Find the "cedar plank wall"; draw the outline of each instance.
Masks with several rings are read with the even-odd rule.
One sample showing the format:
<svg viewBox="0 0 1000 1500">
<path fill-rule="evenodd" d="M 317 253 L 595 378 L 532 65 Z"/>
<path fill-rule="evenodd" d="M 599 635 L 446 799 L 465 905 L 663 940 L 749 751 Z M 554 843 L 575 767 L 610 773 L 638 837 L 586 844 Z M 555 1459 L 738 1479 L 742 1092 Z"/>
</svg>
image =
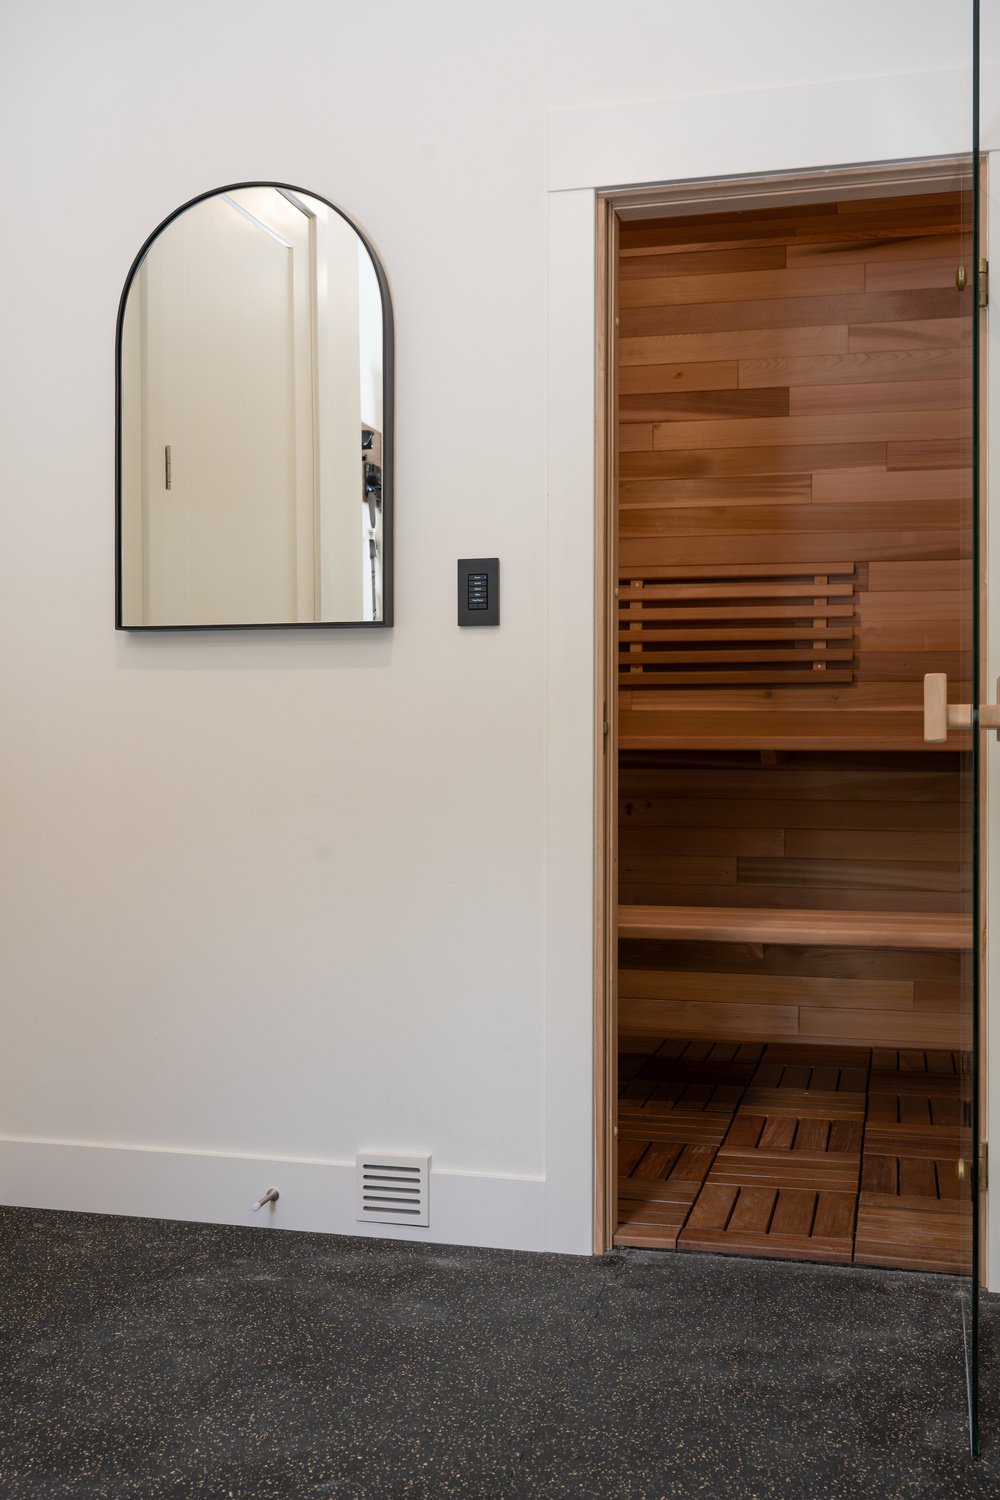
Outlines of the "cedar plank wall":
<svg viewBox="0 0 1000 1500">
<path fill-rule="evenodd" d="M 635 575 L 647 586 L 724 569 L 728 580 L 779 566 L 822 578 L 822 563 L 854 563 L 852 659 L 847 681 L 822 682 L 824 667 L 804 666 L 819 682 L 707 684 L 719 658 L 688 688 L 682 677 L 697 669 L 669 658 L 670 687 L 636 682 L 634 641 L 624 645 L 620 683 L 620 898 L 622 903 L 945 911 L 958 909 L 960 890 L 958 758 L 953 749 L 927 750 L 922 742 L 922 676 L 946 670 L 952 699 L 968 701 L 962 670 L 969 562 L 969 302 L 953 286 L 961 251 L 958 194 L 622 224 L 621 230 L 619 379 L 621 611 L 634 620 Z M 959 1046 L 959 954 L 720 944 L 623 943 L 620 975 L 621 1034 L 946 1047 Z M 767 647 L 736 630 L 725 639 L 767 672 Z M 756 750 L 794 751 L 768 766 Z M 709 629 L 725 617 L 703 599 Z M 806 631 L 795 647 L 816 647 Z"/>
<path fill-rule="evenodd" d="M 800 753 L 763 766 L 759 754 L 662 752 L 624 755 L 620 771 L 620 900 L 629 904 L 912 911 L 962 910 L 958 755 L 954 753 Z M 620 955 L 619 1018 L 621 1036 L 671 1036 L 750 1041 L 812 1040 L 830 1043 L 943 1048 L 960 1046 L 960 957 L 957 953 L 743 945 L 623 942 Z"/>
<path fill-rule="evenodd" d="M 854 597 L 835 599 L 841 618 L 824 620 L 818 604 L 812 622 L 853 627 L 853 661 L 824 684 L 824 672 L 845 663 L 816 659 L 817 638 L 804 629 L 783 661 L 784 686 L 767 685 L 774 666 L 759 636 L 764 610 L 718 637 L 698 644 L 737 648 L 745 681 L 729 687 L 720 656 L 697 677 L 672 642 L 661 672 L 682 661 L 666 688 L 633 666 L 639 646 L 625 644 L 620 689 L 620 743 L 625 749 L 691 745 L 886 748 L 922 745 L 922 676 L 929 671 L 947 671 L 954 700 L 970 701 L 963 678 L 962 621 L 968 618 L 969 356 L 971 289 L 959 295 L 953 278 L 962 254 L 958 193 L 622 223 L 621 230 L 619 364 L 621 616 L 635 618 L 634 588 L 723 569 L 733 578 L 792 566 L 826 584 L 824 564 L 854 564 Z M 687 622 L 685 640 L 705 630 L 706 611 Z M 641 652 L 665 651 L 662 638 L 644 645 Z"/>
</svg>

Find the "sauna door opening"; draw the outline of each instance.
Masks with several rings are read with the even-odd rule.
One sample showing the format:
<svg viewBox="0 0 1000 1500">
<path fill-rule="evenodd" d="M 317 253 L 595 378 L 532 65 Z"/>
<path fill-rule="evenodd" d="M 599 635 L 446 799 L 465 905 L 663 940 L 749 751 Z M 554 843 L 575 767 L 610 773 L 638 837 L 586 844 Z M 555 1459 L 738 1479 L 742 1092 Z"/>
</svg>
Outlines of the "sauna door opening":
<svg viewBox="0 0 1000 1500">
<path fill-rule="evenodd" d="M 937 162 L 827 180 L 729 185 L 730 200 L 607 203 L 604 237 L 607 522 L 604 534 L 608 772 L 604 788 L 608 1004 L 599 1018 L 598 1243 L 970 1274 L 974 1113 L 973 805 L 971 735 L 960 729 L 941 744 L 924 738 L 924 676 L 947 673 L 951 702 L 974 703 L 972 367 L 975 288 L 956 271 L 969 263 L 969 166 Z"/>
</svg>

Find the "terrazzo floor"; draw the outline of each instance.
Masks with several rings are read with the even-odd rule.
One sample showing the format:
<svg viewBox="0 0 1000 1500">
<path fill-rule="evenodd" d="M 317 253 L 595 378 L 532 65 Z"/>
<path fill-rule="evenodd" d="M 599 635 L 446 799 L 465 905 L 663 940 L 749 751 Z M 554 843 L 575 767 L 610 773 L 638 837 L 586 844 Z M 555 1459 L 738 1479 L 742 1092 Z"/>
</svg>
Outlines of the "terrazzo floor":
<svg viewBox="0 0 1000 1500">
<path fill-rule="evenodd" d="M 984 1308 L 984 1456 L 975 1464 L 966 1455 L 962 1337 L 955 1277 L 626 1249 L 596 1259 L 466 1249 L 136 1219 L 1 1209 L 0 1496 L 7 1497 L 352 1497 L 711 1497 L 715 1500 L 822 1500 L 828 1497 L 996 1497 L 1000 1492 L 1000 1300 Z"/>
</svg>

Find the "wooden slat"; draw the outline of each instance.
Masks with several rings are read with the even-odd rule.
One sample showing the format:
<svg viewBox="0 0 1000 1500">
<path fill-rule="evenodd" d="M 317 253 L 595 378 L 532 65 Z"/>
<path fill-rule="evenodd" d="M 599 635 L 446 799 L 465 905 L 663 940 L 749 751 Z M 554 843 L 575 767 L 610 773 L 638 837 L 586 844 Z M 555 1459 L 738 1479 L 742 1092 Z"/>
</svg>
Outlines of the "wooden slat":
<svg viewBox="0 0 1000 1500">
<path fill-rule="evenodd" d="M 849 328 L 841 326 L 766 328 L 748 328 L 712 334 L 681 334 L 661 336 L 622 337 L 618 346 L 621 367 L 727 361 L 759 358 L 848 353 Z M 940 335 L 936 341 L 948 346 L 948 335 Z M 952 334 L 950 342 L 953 347 L 958 342 Z M 941 320 L 950 328 L 949 320 Z"/>
<path fill-rule="evenodd" d="M 638 336 L 670 336 L 750 330 L 848 325 L 852 330 L 903 322 L 967 322 L 964 305 L 953 288 L 865 294 L 836 294 L 754 300 L 687 304 L 664 307 L 623 308 L 619 316 L 622 339 Z"/>
<path fill-rule="evenodd" d="M 714 476 L 795 473 L 828 469 L 871 468 L 884 469 L 888 463 L 887 448 L 894 446 L 896 462 L 890 467 L 929 467 L 929 453 L 921 453 L 926 446 L 915 442 L 892 445 L 877 441 L 769 446 L 765 444 L 704 450 L 662 449 L 651 452 L 628 453 L 622 454 L 620 471 L 623 478 L 699 478 Z M 951 454 L 949 467 L 956 465 L 956 454 Z M 944 444 L 934 446 L 945 457 Z M 776 560 L 781 560 L 779 552 L 771 551 Z M 776 517 L 772 529 L 779 529 Z M 830 550 L 820 544 L 816 550 Z"/>
<path fill-rule="evenodd" d="M 863 1015 L 848 1011 L 825 1011 L 818 1007 L 800 1012 L 799 1033 L 804 1038 L 814 1038 L 817 1042 L 838 1041 L 852 1038 L 860 1042 L 888 1044 L 894 1040 L 906 1042 L 915 1046 L 947 1046 L 955 1041 L 959 1030 L 955 1016 L 927 1013 L 916 1013 L 903 1017 L 897 1012 L 881 1012 L 872 1010 Z"/>
<path fill-rule="evenodd" d="M 856 510 L 845 514 L 843 507 L 819 505 L 773 507 L 751 505 L 693 510 L 647 508 L 623 512 L 620 521 L 622 544 L 646 537 L 711 537 L 721 535 L 731 538 L 735 548 L 741 548 L 743 535 L 775 536 L 774 551 L 793 533 L 817 534 L 840 523 L 845 529 L 844 544 L 853 544 L 855 551 L 863 551 L 866 537 L 875 534 L 869 527 L 887 530 L 895 526 L 905 526 L 909 532 L 920 529 L 939 531 L 951 520 L 954 507 L 945 501 L 917 501 L 871 502 L 861 517 Z M 689 458 L 689 454 L 623 454 L 622 463 L 629 460 L 656 468 L 659 459 Z"/>
<path fill-rule="evenodd" d="M 968 355 L 958 347 L 923 347 L 912 339 L 899 347 L 877 351 L 775 355 L 767 357 L 743 357 L 738 359 L 738 383 L 741 388 L 772 387 L 803 388 L 815 385 L 826 389 L 845 384 L 887 382 L 921 382 L 927 380 L 968 380 Z"/>
<path fill-rule="evenodd" d="M 712 476 L 703 479 L 634 479 L 621 481 L 619 488 L 619 502 L 622 510 L 645 505 L 680 507 L 727 505 L 765 502 L 770 505 L 809 503 L 813 497 L 813 475 L 784 474 L 780 475 Z"/>
<path fill-rule="evenodd" d="M 798 622 L 814 613 L 806 604 L 739 604 L 731 606 L 720 603 L 713 606 L 678 608 L 657 608 L 645 604 L 645 592 L 620 597 L 619 621 L 624 626 L 631 622 L 635 625 L 648 621 L 676 621 L 681 622 L 702 621 L 733 625 L 746 621 L 783 619 Z M 824 606 L 823 612 L 826 616 L 841 620 L 852 619 L 854 615 L 853 601 L 849 604 L 831 604 Z M 786 628 L 786 634 L 811 634 L 804 624 L 801 629 Z M 808 592 L 804 587 L 797 591 L 800 598 Z M 721 590 L 716 592 L 717 599 Z"/>
<path fill-rule="evenodd" d="M 618 937 L 675 941 L 715 941 L 761 943 L 806 943 L 824 946 L 863 946 L 943 949 L 965 949 L 971 947 L 971 923 L 960 914 L 923 912 L 918 918 L 909 913 L 862 911 L 854 912 L 799 910 L 776 911 L 735 908 L 620 906 L 618 917 Z"/>
<path fill-rule="evenodd" d="M 622 453 L 647 451 L 652 449 L 652 423 L 643 424 L 628 424 L 621 427 L 619 433 L 619 448 Z"/>
<path fill-rule="evenodd" d="M 761 416 L 752 422 L 745 419 L 653 422 L 653 446 L 657 451 L 736 447 L 754 444 L 787 446 L 813 444 L 859 444 L 867 441 L 892 443 L 954 441 L 970 431 L 969 417 L 963 410 L 946 409 L 925 411 L 901 410 L 853 411 L 784 416 Z"/>
<path fill-rule="evenodd" d="M 738 989 L 743 999 L 758 1003 L 781 1004 L 817 1004 L 857 1009 L 869 1008 L 910 1010 L 913 1004 L 913 982 L 909 980 L 862 979 L 849 981 L 843 979 L 746 973 L 735 975 L 711 971 L 691 973 L 668 970 L 632 970 L 625 968 L 619 973 L 619 994 L 621 999 L 686 999 L 709 1004 L 728 999 L 733 989 Z"/>
<path fill-rule="evenodd" d="M 865 290 L 871 293 L 916 288 L 955 288 L 956 263 L 953 255 L 938 259 L 922 258 L 916 265 L 912 259 L 893 260 L 887 257 L 865 265 Z M 823 267 L 832 270 L 834 263 L 827 261 Z"/>
<path fill-rule="evenodd" d="M 787 578 L 790 574 L 800 578 L 805 571 L 811 574 L 815 571 L 830 575 L 852 575 L 855 567 L 854 562 L 825 560 L 816 562 L 807 570 L 798 565 L 778 562 L 761 569 L 745 563 L 700 567 L 664 566 L 652 568 L 648 573 L 643 566 L 631 568 L 623 564 L 619 568 L 619 578 L 624 582 L 649 578 L 686 580 L 700 578 L 715 580 L 727 578 L 742 580 L 757 575 L 776 579 Z"/>
<path fill-rule="evenodd" d="M 915 347 L 923 349 L 968 349 L 971 342 L 971 328 L 967 319 L 946 316 L 919 320 L 858 323 L 848 328 L 846 353 L 881 353 L 891 351 L 905 352 Z"/>
<path fill-rule="evenodd" d="M 971 437 L 964 436 L 955 440 L 901 441 L 888 441 L 886 451 L 886 468 L 892 470 L 951 469 L 971 462 Z"/>
<path fill-rule="evenodd" d="M 669 262 L 671 276 L 700 276 L 738 272 L 782 269 L 786 263 L 786 252 L 783 246 L 703 251 L 686 254 L 682 251 L 671 254 Z M 620 268 L 622 283 L 649 276 L 661 277 L 664 273 L 664 258 L 654 253 L 645 256 L 632 250 L 627 250 L 623 254 Z"/>
<path fill-rule="evenodd" d="M 667 1005 L 660 1001 L 628 999 L 619 1003 L 619 1034 L 623 1037 L 661 1036 L 667 1027 L 673 1032 L 696 1037 L 715 1038 L 735 1035 L 746 1041 L 769 1041 L 779 1036 L 795 1037 L 799 1036 L 799 1010 L 795 1005 L 753 1004 L 741 1001 L 720 1001 L 707 1010 L 701 1001 L 672 1001 Z"/>
<path fill-rule="evenodd" d="M 806 599 L 810 601 L 819 593 L 823 598 L 853 599 L 855 591 L 854 581 L 819 583 L 813 578 L 805 577 L 797 581 L 779 582 L 774 580 L 765 582 L 722 580 L 715 582 L 643 582 L 642 591 L 634 601 L 624 595 L 619 599 L 620 608 L 625 610 L 632 601 L 647 604 L 658 600 L 676 602 L 698 599 L 712 599 L 726 601 L 749 599 Z"/>
<path fill-rule="evenodd" d="M 819 473 L 813 477 L 813 498 L 820 504 L 840 504 L 858 501 L 864 503 L 906 500 L 945 500 L 956 502 L 971 495 L 971 471 L 967 468 L 938 470 L 908 471 L 869 470 L 859 473 L 850 470 Z"/>
<path fill-rule="evenodd" d="M 788 391 L 788 414 L 795 417 L 852 413 L 863 415 L 881 412 L 939 412 L 953 410 L 967 413 L 970 409 L 970 383 L 961 378 L 920 380 L 909 378 L 897 381 L 809 384 Z M 747 397 L 754 393 L 748 389 L 737 394 Z M 653 420 L 657 413 L 650 411 L 648 419 Z"/>
<path fill-rule="evenodd" d="M 703 392 L 735 389 L 739 384 L 739 368 L 736 360 L 718 361 L 704 359 L 664 364 L 638 364 L 622 367 L 617 378 L 620 399 L 645 394 L 679 393 L 686 391 Z"/>
<path fill-rule="evenodd" d="M 842 293 L 860 294 L 866 290 L 866 270 L 862 263 L 841 263 L 788 269 L 753 270 L 711 274 L 677 276 L 671 265 L 661 266 L 660 276 L 624 277 L 619 286 L 621 309 L 666 307 L 692 303 L 720 303 L 758 299 L 795 298 Z M 922 286 L 940 286 L 942 279 L 939 272 L 935 280 L 927 280 L 925 271 Z M 892 279 L 892 273 L 882 270 L 882 277 Z M 924 262 L 935 268 L 938 263 Z M 816 321 L 806 316 L 802 321 Z M 899 290 L 898 285 L 888 289 Z"/>
<path fill-rule="evenodd" d="M 619 554 L 621 565 L 651 570 L 661 565 L 717 565 L 733 563 L 738 555 L 742 564 L 766 564 L 770 572 L 776 562 L 812 564 L 817 555 L 830 554 L 838 543 L 850 541 L 853 534 L 842 530 L 829 532 L 749 533 L 740 536 L 683 534 L 664 538 L 621 539 Z M 971 541 L 951 527 L 938 530 L 907 530 L 865 531 L 863 539 L 867 561 L 884 561 L 955 559 L 970 555 Z M 656 455 L 649 456 L 657 460 L 686 458 L 690 455 Z"/>
<path fill-rule="evenodd" d="M 827 828 L 821 829 L 792 829 L 785 834 L 784 853 L 793 858 L 824 858 L 829 860 L 874 861 L 937 861 L 958 863 L 962 859 L 961 832 L 956 822 L 955 826 L 946 830 L 930 830 L 918 827 L 900 830 Z"/>
<path fill-rule="evenodd" d="M 778 859 L 756 858 L 739 858 L 737 877 L 742 886 L 818 887 L 831 888 L 846 886 L 872 904 L 878 900 L 876 891 L 893 891 L 898 894 L 920 891 L 954 894 L 967 888 L 968 876 L 957 866 L 957 861 L 881 860 L 869 857 L 847 858 L 801 858 L 789 856 Z M 891 897 L 883 896 L 883 904 L 888 905 Z"/>
<path fill-rule="evenodd" d="M 651 667 L 649 676 L 644 673 L 635 683 L 636 687 L 650 690 L 672 686 L 690 686 L 697 683 L 707 686 L 738 688 L 748 684 L 817 685 L 813 670 L 796 670 L 778 665 L 767 669 L 739 671 L 735 670 L 699 670 L 696 666 L 685 672 L 673 672 Z M 847 685 L 853 681 L 853 669 L 825 668 L 821 686 L 838 683 Z"/>
<path fill-rule="evenodd" d="M 780 388 L 762 388 L 746 390 L 721 389 L 680 391 L 668 390 L 662 393 L 647 393 L 622 396 L 619 402 L 618 419 L 621 424 L 654 421 L 701 421 L 785 416 L 789 415 L 790 399 L 788 390 Z"/>
<path fill-rule="evenodd" d="M 880 234 L 884 237 L 862 238 L 842 238 L 823 243 L 813 240 L 790 244 L 786 250 L 788 266 L 799 266 L 856 262 L 860 258 L 867 266 L 887 261 L 897 264 L 902 261 L 909 263 L 926 259 L 935 260 L 945 256 L 954 257 L 956 246 L 955 233 L 945 235 L 934 233 L 889 235 L 892 227 L 887 216 L 886 224 Z"/>
<path fill-rule="evenodd" d="M 874 594 L 901 591 L 925 596 L 939 593 L 967 589 L 970 583 L 970 569 L 966 563 L 940 561 L 932 563 L 875 563 L 869 567 L 869 591 Z"/>
<path fill-rule="evenodd" d="M 746 780 L 736 783 L 728 795 L 698 797 L 693 791 L 688 799 L 670 795 L 674 789 L 668 784 L 638 790 L 633 782 L 623 788 L 619 816 L 622 839 L 630 842 L 639 830 L 667 829 L 660 838 L 674 843 L 680 830 L 696 830 L 697 844 L 721 831 L 725 837 L 740 837 L 752 830 L 838 829 L 843 830 L 946 830 L 954 836 L 959 826 L 959 815 L 954 800 L 914 805 L 913 801 L 808 800 L 766 800 L 752 789 L 746 791 Z"/>
</svg>

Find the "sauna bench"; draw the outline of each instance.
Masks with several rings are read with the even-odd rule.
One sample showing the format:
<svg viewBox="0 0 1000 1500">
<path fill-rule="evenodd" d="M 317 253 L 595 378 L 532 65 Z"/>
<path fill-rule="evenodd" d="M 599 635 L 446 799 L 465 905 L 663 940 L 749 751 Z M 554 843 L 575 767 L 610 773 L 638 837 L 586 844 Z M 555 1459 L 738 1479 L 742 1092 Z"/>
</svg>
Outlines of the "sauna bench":
<svg viewBox="0 0 1000 1500">
<path fill-rule="evenodd" d="M 960 913 L 842 911 L 819 910 L 631 905 L 618 908 L 618 936 L 622 939 L 852 947 L 951 950 L 969 950 L 972 946 L 972 920 Z"/>
</svg>

